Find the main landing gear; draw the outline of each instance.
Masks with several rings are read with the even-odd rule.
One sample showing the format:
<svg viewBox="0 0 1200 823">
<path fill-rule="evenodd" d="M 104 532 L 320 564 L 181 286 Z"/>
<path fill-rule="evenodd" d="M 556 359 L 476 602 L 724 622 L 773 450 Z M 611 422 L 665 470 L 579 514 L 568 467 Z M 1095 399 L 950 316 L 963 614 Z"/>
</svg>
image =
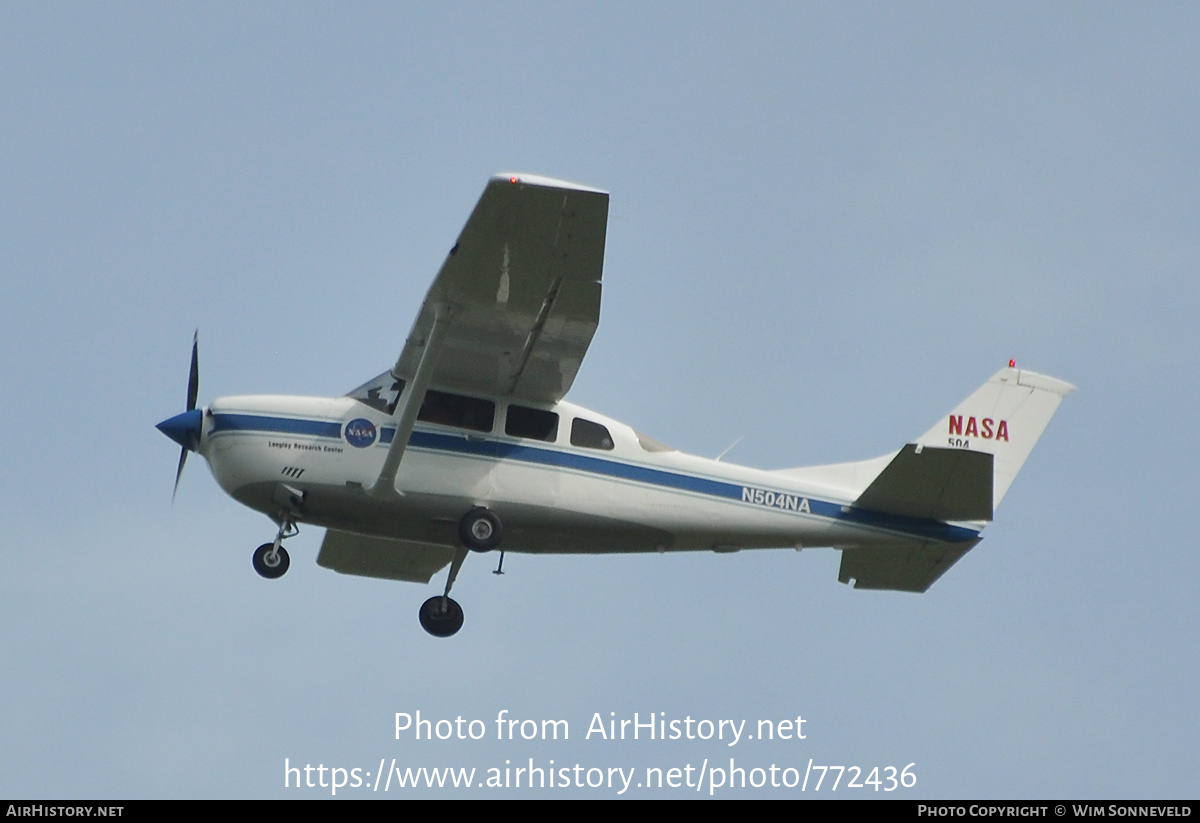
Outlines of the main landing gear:
<svg viewBox="0 0 1200 823">
<path fill-rule="evenodd" d="M 464 621 L 464 613 L 460 605 L 453 599 L 443 595 L 431 597 L 422 604 L 419 613 L 419 620 L 423 629 L 435 637 L 448 637 L 458 632 Z"/>
<path fill-rule="evenodd" d="M 448 595 L 469 550 L 480 552 L 490 551 L 500 545 L 503 534 L 503 527 L 500 518 L 492 511 L 483 507 L 475 507 L 465 514 L 459 524 L 459 536 L 462 545 L 457 549 L 451 565 L 444 593 L 430 598 L 423 603 L 419 612 L 419 620 L 423 629 L 435 637 L 449 637 L 458 632 L 464 623 L 464 614 L 460 605 Z"/>
<path fill-rule="evenodd" d="M 479 552 L 486 552 L 495 548 L 500 544 L 503 534 L 503 527 L 499 518 L 495 513 L 484 507 L 476 507 L 463 516 L 459 524 L 459 534 L 461 542 L 469 549 Z"/>
<path fill-rule="evenodd" d="M 274 542 L 261 545 L 253 552 L 252 563 L 255 571 L 261 576 L 267 579 L 277 579 L 286 573 L 290 565 L 290 559 L 288 554 L 281 544 L 283 539 L 294 535 L 298 533 L 298 529 L 290 518 L 285 516 L 282 520 L 280 527 Z"/>
</svg>

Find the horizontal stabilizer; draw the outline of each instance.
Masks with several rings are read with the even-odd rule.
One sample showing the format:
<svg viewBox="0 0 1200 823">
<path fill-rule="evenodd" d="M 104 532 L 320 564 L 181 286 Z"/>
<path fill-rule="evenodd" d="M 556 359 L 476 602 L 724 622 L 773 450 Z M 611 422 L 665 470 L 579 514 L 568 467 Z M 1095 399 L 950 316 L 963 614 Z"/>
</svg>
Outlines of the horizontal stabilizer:
<svg viewBox="0 0 1200 823">
<path fill-rule="evenodd" d="M 326 533 L 317 561 L 318 565 L 346 574 L 422 583 L 428 583 L 433 576 L 452 561 L 455 550 L 452 546 L 370 536 L 330 529 Z"/>
<path fill-rule="evenodd" d="M 991 521 L 993 514 L 993 455 L 985 452 L 907 444 L 858 498 L 855 505 L 860 508 L 888 514 L 943 521 Z"/>
<path fill-rule="evenodd" d="M 924 592 L 957 561 L 978 543 L 978 539 L 960 543 L 942 543 L 913 546 L 909 548 L 865 548 L 843 550 L 838 580 L 844 584 L 854 580 L 854 588 L 916 592 Z"/>
</svg>

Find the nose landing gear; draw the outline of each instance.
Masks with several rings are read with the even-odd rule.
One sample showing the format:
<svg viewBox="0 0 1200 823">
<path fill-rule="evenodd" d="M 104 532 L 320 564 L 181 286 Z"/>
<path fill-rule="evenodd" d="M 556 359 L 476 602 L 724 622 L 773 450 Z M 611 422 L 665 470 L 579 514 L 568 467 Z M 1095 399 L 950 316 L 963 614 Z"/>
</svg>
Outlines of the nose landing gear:
<svg viewBox="0 0 1200 823">
<path fill-rule="evenodd" d="M 256 549 L 252 557 L 252 564 L 256 572 L 261 576 L 267 579 L 276 579 L 284 575 L 290 566 L 290 559 L 286 550 L 271 543 L 266 543 Z"/>
<path fill-rule="evenodd" d="M 298 533 L 298 529 L 292 519 L 285 515 L 281 521 L 279 530 L 273 543 L 267 543 L 260 546 L 255 550 L 252 556 L 252 564 L 255 571 L 265 579 L 276 579 L 283 576 L 287 571 L 290 565 L 290 559 L 288 554 L 281 544 L 283 539 L 294 535 Z"/>
</svg>

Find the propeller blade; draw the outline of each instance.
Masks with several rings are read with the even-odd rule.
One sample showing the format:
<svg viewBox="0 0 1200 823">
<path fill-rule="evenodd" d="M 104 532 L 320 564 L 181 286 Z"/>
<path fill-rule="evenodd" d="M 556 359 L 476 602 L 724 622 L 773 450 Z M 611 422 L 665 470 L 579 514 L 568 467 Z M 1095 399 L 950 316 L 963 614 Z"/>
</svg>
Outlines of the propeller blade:
<svg viewBox="0 0 1200 823">
<path fill-rule="evenodd" d="M 189 377 L 187 404 L 186 409 L 190 411 L 195 408 L 198 395 L 198 328 L 194 333 L 192 353 Z"/>
<path fill-rule="evenodd" d="M 188 451 L 198 448 L 203 424 L 201 412 L 196 409 L 199 379 L 198 370 L 198 328 L 194 333 L 188 385 L 187 404 L 186 411 L 158 424 L 157 428 L 182 447 L 177 467 L 172 497 L 174 503 Z"/>
<path fill-rule="evenodd" d="M 172 497 L 172 504 L 174 503 L 183 469 L 187 458 L 188 450 L 185 446 L 181 451 L 180 458 L 178 463 Z"/>
</svg>

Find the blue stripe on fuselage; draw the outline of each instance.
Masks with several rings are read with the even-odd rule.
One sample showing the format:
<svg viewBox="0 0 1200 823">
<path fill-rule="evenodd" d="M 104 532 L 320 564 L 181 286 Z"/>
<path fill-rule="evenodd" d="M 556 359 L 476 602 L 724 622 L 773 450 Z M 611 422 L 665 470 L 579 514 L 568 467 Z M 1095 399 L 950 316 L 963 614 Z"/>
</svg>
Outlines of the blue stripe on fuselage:
<svg viewBox="0 0 1200 823">
<path fill-rule="evenodd" d="M 482 438 L 414 430 L 409 441 L 410 447 L 501 460 L 510 460 L 565 469 L 742 502 L 745 485 L 684 474 L 575 453 Z M 949 542 L 960 542 L 977 538 L 980 533 L 976 530 L 952 525 L 939 521 L 890 515 L 851 507 L 807 497 L 812 514 L 820 517 Z M 216 413 L 211 433 L 226 431 L 251 431 L 315 436 L 342 440 L 342 426 L 339 422 L 229 413 Z M 395 428 L 380 427 L 378 445 L 389 445 L 394 438 Z"/>
<path fill-rule="evenodd" d="M 224 431 L 246 431 L 279 433 L 325 437 L 341 439 L 342 428 L 340 423 L 323 420 L 284 418 L 272 416 L 221 413 L 213 415 L 213 425 L 210 433 L 218 433 Z"/>
</svg>

